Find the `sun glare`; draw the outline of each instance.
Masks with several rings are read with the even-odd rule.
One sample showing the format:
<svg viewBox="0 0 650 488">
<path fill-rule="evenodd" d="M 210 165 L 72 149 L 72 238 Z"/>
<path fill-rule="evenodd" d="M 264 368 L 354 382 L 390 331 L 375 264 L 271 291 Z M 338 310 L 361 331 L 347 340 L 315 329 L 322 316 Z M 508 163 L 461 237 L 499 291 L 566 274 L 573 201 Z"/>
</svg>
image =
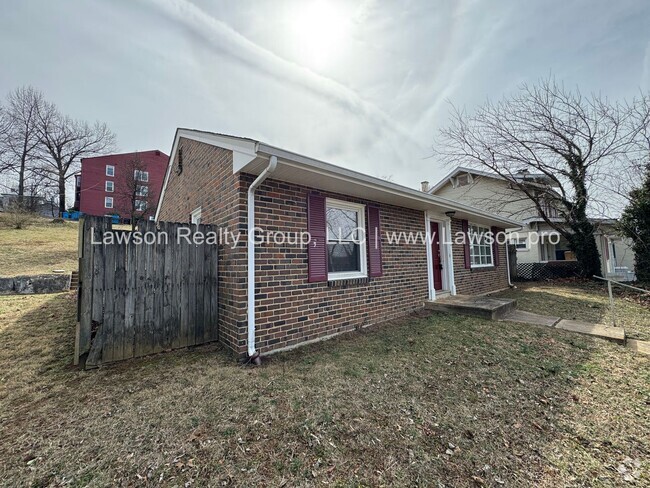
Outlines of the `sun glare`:
<svg viewBox="0 0 650 488">
<path fill-rule="evenodd" d="M 343 43 L 347 33 L 349 22 L 345 12 L 335 2 L 323 0 L 308 0 L 300 3 L 299 7 L 293 12 L 291 22 L 294 32 L 296 47 L 303 63 L 308 66 L 318 69 L 324 68 L 332 64 L 337 56 L 341 51 Z"/>
</svg>

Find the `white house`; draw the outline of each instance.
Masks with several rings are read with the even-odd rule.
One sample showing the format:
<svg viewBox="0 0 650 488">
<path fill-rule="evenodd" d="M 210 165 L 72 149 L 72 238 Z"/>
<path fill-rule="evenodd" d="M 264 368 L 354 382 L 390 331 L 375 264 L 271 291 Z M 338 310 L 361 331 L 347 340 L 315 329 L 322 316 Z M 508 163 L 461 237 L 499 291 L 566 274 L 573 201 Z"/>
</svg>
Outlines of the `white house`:
<svg viewBox="0 0 650 488">
<path fill-rule="evenodd" d="M 515 244 L 517 251 L 517 263 L 543 263 L 557 261 L 576 260 L 566 240 L 543 219 L 532 201 L 519 189 L 509 181 L 496 174 L 464 167 L 457 167 L 437 183 L 430 188 L 423 182 L 423 190 L 448 199 L 466 203 L 493 213 L 525 223 L 523 229 L 509 229 L 511 243 Z M 629 240 L 618 235 L 615 230 L 616 221 L 611 219 L 593 219 L 597 247 L 601 257 L 602 271 L 606 276 L 625 281 L 634 279 L 634 256 Z M 522 172 L 514 176 L 521 181 L 525 181 L 532 187 L 539 186 L 547 189 L 555 183 L 545 175 Z M 559 223 L 563 221 L 557 210 L 549 202 L 544 211 L 551 221 Z"/>
</svg>

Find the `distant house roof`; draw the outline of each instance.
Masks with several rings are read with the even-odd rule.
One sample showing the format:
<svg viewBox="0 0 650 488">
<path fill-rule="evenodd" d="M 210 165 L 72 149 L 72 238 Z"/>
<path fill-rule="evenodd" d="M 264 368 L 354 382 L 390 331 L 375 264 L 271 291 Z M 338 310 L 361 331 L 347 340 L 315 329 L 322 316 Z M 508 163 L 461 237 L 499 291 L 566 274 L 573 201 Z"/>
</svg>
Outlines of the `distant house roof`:
<svg viewBox="0 0 650 488">
<path fill-rule="evenodd" d="M 461 166 L 458 166 L 450 172 L 437 183 L 430 188 L 428 192 L 434 194 L 452 179 L 460 174 L 468 174 L 486 177 L 495 179 L 508 181 L 509 180 L 495 173 L 475 169 Z M 552 186 L 555 186 L 555 182 L 546 175 L 539 173 L 541 174 L 530 173 L 526 171 L 522 171 L 513 175 L 513 179 L 516 181 L 529 181 L 532 183 L 540 183 Z"/>
<path fill-rule="evenodd" d="M 170 175 L 174 156 L 177 151 L 180 138 L 187 138 L 233 151 L 233 173 L 242 172 L 258 176 L 268 165 L 268 161 L 271 156 L 276 156 L 279 162 L 271 178 L 310 187 L 360 197 L 365 199 L 418 210 L 455 211 L 457 218 L 466 219 L 478 217 L 493 226 L 520 227 L 520 222 L 503 217 L 454 201 L 430 194 L 378 178 L 279 148 L 253 139 L 191 129 L 179 128 L 176 133 L 156 216 L 157 220 Z"/>
</svg>

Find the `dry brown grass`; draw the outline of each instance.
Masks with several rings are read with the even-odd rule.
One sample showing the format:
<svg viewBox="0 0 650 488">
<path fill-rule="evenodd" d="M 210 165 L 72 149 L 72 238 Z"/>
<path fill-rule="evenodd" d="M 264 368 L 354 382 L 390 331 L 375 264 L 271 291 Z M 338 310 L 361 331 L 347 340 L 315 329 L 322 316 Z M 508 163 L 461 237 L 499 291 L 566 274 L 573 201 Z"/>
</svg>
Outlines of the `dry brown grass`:
<svg viewBox="0 0 650 488">
<path fill-rule="evenodd" d="M 610 325 L 611 321 L 609 299 L 606 284 L 593 281 L 568 281 L 560 282 L 517 284 L 519 288 L 494 295 L 506 298 L 516 298 L 518 302 L 518 309 L 570 319 L 582 320 Z M 617 325 L 625 328 L 627 337 L 650 341 L 650 300 L 639 300 L 639 294 L 628 292 L 616 287 L 614 289 Z"/>
<path fill-rule="evenodd" d="M 78 265 L 77 247 L 78 231 L 78 224 L 74 222 L 67 222 L 56 224 L 51 223 L 51 219 L 38 218 L 26 228 L 18 230 L 9 228 L 4 220 L 4 216 L 0 213 L 0 276 L 14 276 L 28 274 L 50 273 L 54 270 L 61 269 L 69 272 L 77 269 Z"/>
<path fill-rule="evenodd" d="M 612 344 L 555 330 L 444 315 L 416 316 L 269 358 L 260 369 L 240 367 L 217 346 L 164 354 L 86 372 L 71 367 L 75 306 L 74 297 L 61 295 L 0 298 L 0 479 L 4 485 L 71 486 L 145 485 L 180 486 L 297 486 L 331 484 L 338 486 L 425 485 L 466 486 L 475 484 L 519 486 L 620 485 L 627 475 L 631 486 L 649 483 L 649 359 Z"/>
</svg>

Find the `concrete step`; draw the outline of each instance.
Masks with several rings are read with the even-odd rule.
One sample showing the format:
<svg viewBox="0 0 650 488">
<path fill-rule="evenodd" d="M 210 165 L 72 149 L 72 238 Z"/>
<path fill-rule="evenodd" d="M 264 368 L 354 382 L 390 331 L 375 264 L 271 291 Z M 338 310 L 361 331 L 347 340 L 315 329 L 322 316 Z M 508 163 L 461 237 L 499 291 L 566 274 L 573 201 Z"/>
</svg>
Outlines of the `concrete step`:
<svg viewBox="0 0 650 488">
<path fill-rule="evenodd" d="M 74 271 L 71 273 L 70 290 L 77 290 L 79 286 L 79 273 L 78 271 Z"/>
<path fill-rule="evenodd" d="M 480 317 L 485 319 L 494 320 L 500 319 L 516 308 L 516 300 L 508 299 L 501 299 L 479 296 L 471 296 L 457 295 L 425 302 L 425 308 L 436 311 L 451 313 L 455 313 L 472 316 Z"/>
<path fill-rule="evenodd" d="M 625 343 L 625 330 L 621 327 L 610 327 L 603 325 L 574 320 L 562 319 L 556 326 L 556 328 L 569 331 L 601 338 L 622 344 Z"/>
</svg>

